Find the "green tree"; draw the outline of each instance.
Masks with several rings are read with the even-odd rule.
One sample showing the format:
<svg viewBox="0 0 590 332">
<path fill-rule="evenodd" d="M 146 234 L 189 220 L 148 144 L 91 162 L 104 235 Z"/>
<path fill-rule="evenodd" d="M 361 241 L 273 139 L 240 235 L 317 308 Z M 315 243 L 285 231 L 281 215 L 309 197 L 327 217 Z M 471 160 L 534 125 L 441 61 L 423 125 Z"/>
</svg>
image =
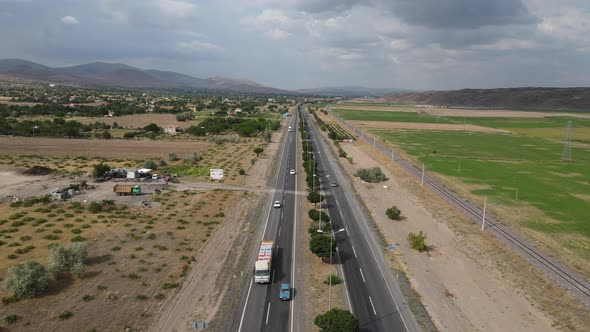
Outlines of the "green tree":
<svg viewBox="0 0 590 332">
<path fill-rule="evenodd" d="M 156 162 L 154 160 L 148 159 L 149 160 L 145 160 L 144 165 L 145 168 L 154 170 L 158 168 L 158 166 Z"/>
<path fill-rule="evenodd" d="M 111 170 L 111 167 L 106 164 L 102 163 L 100 163 L 96 165 L 95 164 L 93 172 L 93 176 L 95 179 L 100 178 L 101 178 L 107 173 Z"/>
<path fill-rule="evenodd" d="M 387 178 L 382 171 L 380 167 L 372 167 L 374 168 L 366 169 L 358 169 L 355 173 L 354 175 L 362 179 L 363 181 L 373 183 L 382 182 L 387 180 Z"/>
<path fill-rule="evenodd" d="M 327 258 L 331 256 L 334 252 L 336 247 L 336 242 L 330 239 L 330 236 L 320 233 L 316 233 L 311 236 L 310 245 L 310 251 L 317 256 L 321 258 Z M 332 246 L 329 246 L 331 242 Z"/>
<path fill-rule="evenodd" d="M 35 261 L 28 261 L 28 262 L 11 267 L 8 271 L 9 276 L 6 280 L 5 284 L 6 288 L 13 292 L 14 296 L 20 299 L 25 298 L 31 298 L 40 295 L 47 289 L 49 281 L 49 275 L 45 267 L 41 264 Z"/>
<path fill-rule="evenodd" d="M 100 212 L 104 209 L 103 208 L 102 204 L 101 204 L 97 202 L 91 202 L 88 207 L 88 211 L 92 212 L 90 213 L 95 213 L 95 214 Z"/>
<path fill-rule="evenodd" d="M 309 202 L 316 204 L 324 200 L 324 196 L 320 195 L 318 192 L 314 191 L 313 191 L 309 193 L 307 197 Z"/>
<path fill-rule="evenodd" d="M 66 247 L 59 245 L 53 245 L 50 250 L 49 259 L 49 271 L 52 273 L 58 278 L 64 275 L 71 274 L 79 277 L 83 271 L 85 261 L 87 257 L 87 247 L 85 242 L 78 242 Z"/>
<path fill-rule="evenodd" d="M 337 308 L 330 309 L 331 310 L 317 316 L 314 320 L 314 324 L 320 328 L 320 331 L 327 332 L 354 332 L 358 331 L 359 327 L 359 323 L 357 319 L 349 311 Z"/>
<path fill-rule="evenodd" d="M 409 243 L 411 248 L 420 252 L 424 251 L 428 248 L 427 247 L 425 242 L 426 236 L 421 230 L 418 234 L 414 233 L 409 233 L 407 239 Z"/>
<path fill-rule="evenodd" d="M 152 134 L 157 134 L 161 132 L 162 130 L 157 124 L 151 123 L 150 124 L 144 127 L 143 130 L 149 132 L 154 133 Z"/>
<path fill-rule="evenodd" d="M 399 208 L 396 206 L 392 206 L 392 207 L 387 209 L 386 212 L 386 214 L 390 219 L 395 220 L 399 220 L 401 216 L 401 212 Z"/>
<path fill-rule="evenodd" d="M 256 155 L 258 157 L 264 150 L 264 148 L 260 147 L 255 147 L 253 150 L 253 151 Z"/>
</svg>

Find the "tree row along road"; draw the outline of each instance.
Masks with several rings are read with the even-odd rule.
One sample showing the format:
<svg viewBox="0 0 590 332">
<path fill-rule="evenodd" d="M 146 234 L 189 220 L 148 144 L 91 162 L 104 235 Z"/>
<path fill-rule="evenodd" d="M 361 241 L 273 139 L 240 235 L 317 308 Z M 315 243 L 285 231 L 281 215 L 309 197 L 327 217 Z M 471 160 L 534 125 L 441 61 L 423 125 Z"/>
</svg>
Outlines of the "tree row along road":
<svg viewBox="0 0 590 332">
<path fill-rule="evenodd" d="M 310 120 L 310 116 L 306 112 L 303 117 L 310 134 L 319 171 L 319 180 L 325 200 L 323 204 L 327 209 L 331 220 L 332 228 L 337 245 L 337 252 L 335 263 L 341 265 L 350 309 L 359 321 L 361 331 L 419 331 L 420 329 L 403 296 L 394 278 L 391 270 L 385 261 L 382 254 L 383 247 L 379 240 L 370 228 L 367 218 L 364 214 L 356 197 L 350 193 L 354 192 L 349 177 L 344 175 L 337 166 L 333 155 L 329 153 L 315 124 Z M 339 182 L 339 187 L 330 187 L 332 181 Z"/>
<path fill-rule="evenodd" d="M 518 253 L 524 258 L 564 288 L 568 290 L 572 293 L 590 308 L 590 284 L 582 277 L 554 259 L 546 255 L 540 251 L 509 229 L 501 225 L 498 221 L 487 215 L 485 219 L 486 230 L 490 232 L 500 240 Z M 344 126 L 357 135 L 388 158 L 390 158 L 409 173 L 419 179 L 422 177 L 422 171 L 395 153 L 393 149 L 382 144 L 376 137 L 367 135 L 367 133 L 353 126 L 334 114 L 328 107 L 327 112 L 336 119 Z M 442 185 L 427 175 L 424 175 L 424 184 L 430 188 L 441 197 L 457 207 L 475 223 L 481 223 L 483 218 L 483 211 L 479 208 L 467 202 L 456 194 L 447 189 Z"/>
</svg>

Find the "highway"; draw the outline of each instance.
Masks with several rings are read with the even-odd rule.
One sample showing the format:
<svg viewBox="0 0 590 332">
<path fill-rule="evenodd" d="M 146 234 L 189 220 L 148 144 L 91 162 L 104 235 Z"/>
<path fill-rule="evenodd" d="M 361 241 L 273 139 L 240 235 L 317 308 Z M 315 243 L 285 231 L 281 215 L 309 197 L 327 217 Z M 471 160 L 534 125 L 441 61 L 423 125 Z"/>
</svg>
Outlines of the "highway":
<svg viewBox="0 0 590 332">
<path fill-rule="evenodd" d="M 289 171 L 293 169 L 297 170 L 299 157 L 297 149 L 297 112 L 293 112 L 293 116 L 288 121 L 288 125 L 292 126 L 293 131 L 285 134 L 286 138 L 282 140 L 279 150 L 278 167 L 274 173 L 268 176 L 276 176 L 275 189 L 268 201 L 268 208 L 267 217 L 260 229 L 249 259 L 251 266 L 246 269 L 250 275 L 243 291 L 239 311 L 232 323 L 232 330 L 241 332 L 260 331 L 289 331 L 298 330 L 299 321 L 291 319 L 297 316 L 297 286 L 294 266 L 297 259 L 293 234 L 297 234 L 297 182 L 298 174 L 290 175 Z M 263 240 L 275 240 L 275 250 L 273 254 L 271 284 L 255 284 L 253 278 L 253 271 L 259 244 Z M 279 296 L 279 289 L 281 283 L 291 283 L 293 297 L 291 301 L 280 301 Z M 283 207 L 277 208 L 272 207 L 273 201 L 281 201 Z"/>
<path fill-rule="evenodd" d="M 361 331 L 419 331 L 420 329 L 403 296 L 382 254 L 383 247 L 369 225 L 368 218 L 361 209 L 361 205 L 354 195 L 349 176 L 342 173 L 333 154 L 328 152 L 321 137 L 317 127 L 308 114 L 304 112 L 303 119 L 308 125 L 310 136 L 315 152 L 315 158 L 318 162 L 319 180 L 325 200 L 323 206 L 327 208 L 331 221 L 337 246 L 337 252 L 336 263 L 341 265 L 344 277 L 347 301 L 350 305 L 353 313 L 359 320 Z M 338 187 L 329 186 L 332 181 L 339 183 Z M 346 231 L 339 231 L 342 227 Z"/>
</svg>

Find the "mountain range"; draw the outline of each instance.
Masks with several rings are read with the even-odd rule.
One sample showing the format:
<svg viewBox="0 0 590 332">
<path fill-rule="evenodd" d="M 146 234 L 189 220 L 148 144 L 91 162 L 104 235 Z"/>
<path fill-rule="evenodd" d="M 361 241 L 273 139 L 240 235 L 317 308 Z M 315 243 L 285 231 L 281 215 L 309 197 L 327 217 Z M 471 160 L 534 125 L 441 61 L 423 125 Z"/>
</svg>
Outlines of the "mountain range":
<svg viewBox="0 0 590 332">
<path fill-rule="evenodd" d="M 329 96 L 352 97 L 381 97 L 385 95 L 394 91 L 394 89 L 380 88 L 370 88 L 359 86 L 333 86 L 329 87 L 325 87 L 304 89 L 299 89 L 295 91 L 307 95 Z"/>
<path fill-rule="evenodd" d="M 479 107 L 521 109 L 556 109 L 579 110 L 590 110 L 590 88 L 585 87 L 563 88 L 531 87 L 523 87 L 519 88 L 477 89 L 468 89 L 445 91 L 408 92 L 387 94 L 382 99 L 386 102 L 405 104 L 418 104 L 453 107 Z"/>
<path fill-rule="evenodd" d="M 9 79 L 22 79 L 32 81 L 39 81 L 47 83 L 58 83 L 84 86 L 107 87 L 167 89 L 192 89 L 204 91 L 211 91 L 264 94 L 285 94 L 290 95 L 298 93 L 261 85 L 255 82 L 245 79 L 218 77 L 212 77 L 204 79 L 169 71 L 145 70 L 129 66 L 124 64 L 97 62 L 61 68 L 55 68 L 20 59 L 6 59 L 0 61 L 0 78 Z"/>
</svg>

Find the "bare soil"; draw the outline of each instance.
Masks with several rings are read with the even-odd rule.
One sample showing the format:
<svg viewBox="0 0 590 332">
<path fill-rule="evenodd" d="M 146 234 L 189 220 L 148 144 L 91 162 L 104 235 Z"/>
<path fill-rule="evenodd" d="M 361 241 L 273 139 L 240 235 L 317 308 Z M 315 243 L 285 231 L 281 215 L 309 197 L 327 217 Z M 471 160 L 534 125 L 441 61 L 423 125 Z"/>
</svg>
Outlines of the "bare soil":
<svg viewBox="0 0 590 332">
<path fill-rule="evenodd" d="M 0 206 L 0 220 L 9 219 L 0 228 L 8 231 L 2 235 L 4 243 L 0 248 L 0 256 L 4 257 L 30 245 L 34 247 L 30 252 L 18 253 L 16 258 L 0 260 L 1 276 L 6 277 L 7 267 L 32 259 L 47 263 L 48 243 L 69 244 L 76 234 L 83 236 L 88 244 L 89 257 L 86 271 L 82 277 L 53 283 L 48 295 L 11 304 L 2 307 L 3 316 L 13 314 L 22 317 L 17 324 L 11 324 L 11 330 L 18 331 L 42 330 L 49 331 L 85 331 L 92 328 L 100 330 L 121 331 L 130 326 L 134 330 L 145 330 L 161 303 L 173 293 L 176 286 L 165 288 L 165 284 L 183 283 L 183 265 L 190 268 L 192 259 L 199 263 L 203 257 L 203 248 L 227 226 L 235 222 L 230 212 L 239 194 L 222 191 L 213 191 L 207 193 L 185 192 L 169 192 L 160 194 L 161 207 L 145 209 L 117 205 L 113 210 L 95 214 L 89 213 L 84 207 L 80 209 L 69 203 L 38 204 L 31 207 L 12 208 L 6 205 Z M 34 219 L 19 226 L 12 225 L 13 220 L 9 218 L 17 212 L 28 212 L 18 220 L 30 217 Z M 74 316 L 67 320 L 60 320 L 57 315 L 70 310 Z M 7 290 L 0 290 L 0 296 L 8 296 Z M 35 225 L 39 217 L 48 220 Z M 51 211 L 35 211 L 41 207 Z M 47 235 L 58 236 L 50 239 Z M 14 248 L 10 243 L 18 243 Z"/>
<path fill-rule="evenodd" d="M 350 175 L 359 168 L 381 166 L 389 181 L 377 184 L 368 184 L 358 180 L 354 181 L 355 188 L 365 202 L 377 224 L 389 243 L 397 246 L 395 253 L 399 265 L 405 270 L 413 287 L 419 293 L 437 329 L 449 331 L 473 331 L 477 330 L 494 331 L 545 331 L 558 329 L 569 330 L 590 330 L 590 319 L 587 311 L 578 301 L 492 237 L 479 231 L 478 227 L 466 220 L 463 215 L 431 192 L 423 189 L 416 180 L 364 142 L 357 142 L 341 145 L 355 163 L 341 162 Z M 406 239 L 409 232 L 424 231 L 429 249 L 427 253 L 417 253 L 409 248 Z M 402 210 L 403 221 L 392 221 L 385 216 L 384 211 L 394 204 Z"/>
<path fill-rule="evenodd" d="M 416 130 L 429 130 L 452 131 L 458 131 L 481 132 L 488 133 L 501 132 L 506 133 L 507 131 L 494 128 L 480 126 L 469 124 L 447 124 L 425 123 L 397 122 L 375 121 L 348 121 L 356 127 L 376 129 L 393 129 Z"/>
<path fill-rule="evenodd" d="M 193 152 L 205 150 L 211 143 L 202 141 L 192 142 L 153 140 L 125 140 L 113 139 L 109 140 L 87 139 L 69 139 L 47 138 L 19 137 L 0 137 L 0 153 L 9 154 L 34 154 L 48 156 L 67 156 L 71 157 L 78 156 L 133 159 L 160 158 L 166 159 L 169 152 L 173 152 L 180 156 L 189 154 Z"/>
</svg>

